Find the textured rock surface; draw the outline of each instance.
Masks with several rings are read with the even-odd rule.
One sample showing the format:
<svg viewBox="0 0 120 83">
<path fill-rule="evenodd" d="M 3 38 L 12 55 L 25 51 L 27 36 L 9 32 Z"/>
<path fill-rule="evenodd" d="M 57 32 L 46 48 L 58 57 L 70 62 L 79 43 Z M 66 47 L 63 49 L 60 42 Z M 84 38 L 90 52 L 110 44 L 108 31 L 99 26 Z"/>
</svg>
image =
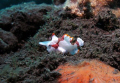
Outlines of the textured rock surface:
<svg viewBox="0 0 120 83">
<path fill-rule="evenodd" d="M 40 27 L 41 26 L 45 24 L 45 19 L 44 21 L 43 16 L 47 14 L 47 12 L 51 10 L 51 6 L 43 5 L 36 6 L 35 3 L 31 2 L 26 5 L 26 4 L 17 5 L 7 9 L 7 7 L 5 10 L 1 10 L 0 15 L 0 28 L 3 32 L 4 34 L 5 32 L 10 34 L 9 36 L 8 34 L 8 38 L 11 38 L 12 41 L 12 38 L 16 41 L 17 38 L 17 42 L 15 43 L 14 41 L 13 43 L 18 44 L 18 48 L 21 48 L 23 45 L 24 41 L 25 41 L 30 37 L 31 37 L 37 32 Z M 0 39 L 1 45 L 1 50 L 2 48 L 1 52 L 4 53 L 9 51 L 13 49 L 16 49 L 16 46 L 10 47 L 11 46 L 12 46 L 10 42 L 9 41 L 10 40 L 3 40 L 3 38 Z M 6 37 L 7 37 L 7 36 L 5 33 Z M 3 37 L 3 35 L 0 36 Z M 8 43 L 8 41 L 9 42 L 9 46 Z M 14 37 L 13 36 L 14 33 Z M 15 37 L 15 39 L 13 38 Z M 25 7 L 27 8 L 24 8 Z"/>
<path fill-rule="evenodd" d="M 15 35 L 10 32 L 5 31 L 1 29 L 0 30 L 0 53 L 12 51 L 10 50 L 16 50 L 17 45 L 18 41 L 16 37 L 17 36 L 13 36 Z"/>
<path fill-rule="evenodd" d="M 107 31 L 112 30 L 114 30 L 119 27 L 119 22 L 115 15 L 113 14 L 111 10 L 107 9 L 101 9 L 103 10 L 99 12 L 95 19 L 98 19 L 95 21 L 97 21 L 96 25 L 99 27 L 100 27 L 105 30 L 109 30 Z"/>
<path fill-rule="evenodd" d="M 37 12 L 26 14 L 28 13 L 19 12 L 17 12 L 11 15 L 12 17 L 12 24 L 13 22 L 12 29 L 10 31 L 19 39 L 17 40 L 27 39 L 27 37 L 32 36 L 34 35 L 39 28 L 39 26 L 44 24 L 45 23 L 43 19 L 42 20 L 43 16 L 42 18 L 43 14 L 41 12 Z M 45 14 L 47 11 L 48 10 L 45 10 Z"/>
</svg>

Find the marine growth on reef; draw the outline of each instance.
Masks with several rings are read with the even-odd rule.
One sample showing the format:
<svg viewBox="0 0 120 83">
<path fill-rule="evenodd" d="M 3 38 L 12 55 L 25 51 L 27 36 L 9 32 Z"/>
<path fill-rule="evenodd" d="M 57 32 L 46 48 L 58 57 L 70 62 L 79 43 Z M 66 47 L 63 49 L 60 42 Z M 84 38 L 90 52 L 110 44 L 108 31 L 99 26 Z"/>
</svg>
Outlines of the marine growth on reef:
<svg viewBox="0 0 120 83">
<path fill-rule="evenodd" d="M 78 16 L 83 17 L 87 17 L 96 16 L 99 12 L 101 10 L 105 8 L 105 7 L 108 8 L 114 5 L 114 6 L 118 6 L 119 5 L 117 0 L 66 0 L 63 5 L 63 9 L 66 9 L 64 10 L 69 9 L 71 10 L 71 13 L 76 14 Z M 111 8 L 112 13 L 113 13 L 117 16 L 115 17 L 120 17 L 120 13 L 119 15 L 120 9 L 116 7 L 117 8 Z"/>
</svg>

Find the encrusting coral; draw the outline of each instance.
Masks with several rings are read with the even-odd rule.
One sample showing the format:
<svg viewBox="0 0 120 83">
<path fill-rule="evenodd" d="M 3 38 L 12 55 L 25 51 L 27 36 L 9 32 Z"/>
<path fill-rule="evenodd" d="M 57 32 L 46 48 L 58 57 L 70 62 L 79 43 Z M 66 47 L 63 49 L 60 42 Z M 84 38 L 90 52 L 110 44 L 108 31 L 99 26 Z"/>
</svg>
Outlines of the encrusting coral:
<svg viewBox="0 0 120 83">
<path fill-rule="evenodd" d="M 112 67 L 105 64 L 99 61 L 95 60 L 90 60 L 92 61 L 85 61 L 76 65 L 67 64 L 63 65 L 61 65 L 54 71 L 59 71 L 60 74 L 61 72 L 61 76 L 58 80 L 59 83 L 120 83 L 120 72 L 116 69 L 112 68 Z"/>
<path fill-rule="evenodd" d="M 67 9 L 67 8 L 71 9 L 71 13 L 78 15 L 76 16 L 85 17 L 83 16 L 88 17 L 89 17 L 93 15 L 94 16 L 96 16 L 100 10 L 104 7 L 109 7 L 109 4 L 115 2 L 115 0 L 66 0 L 66 2 L 64 4 L 63 9 Z M 114 14 L 118 17 L 120 17 L 120 14 L 119 16 L 118 11 L 120 11 L 119 7 L 118 9 L 111 9 Z"/>
</svg>

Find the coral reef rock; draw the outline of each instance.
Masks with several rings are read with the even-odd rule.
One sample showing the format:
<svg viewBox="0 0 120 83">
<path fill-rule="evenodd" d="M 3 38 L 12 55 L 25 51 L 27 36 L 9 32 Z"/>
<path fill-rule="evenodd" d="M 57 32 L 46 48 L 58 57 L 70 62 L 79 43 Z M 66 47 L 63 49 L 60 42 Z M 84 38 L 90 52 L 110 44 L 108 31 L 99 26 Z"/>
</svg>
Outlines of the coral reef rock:
<svg viewBox="0 0 120 83">
<path fill-rule="evenodd" d="M 0 53 L 7 52 L 9 52 L 11 50 L 15 50 L 17 46 L 18 41 L 16 37 L 14 36 L 15 35 L 10 32 L 5 31 L 1 29 L 0 30 Z"/>
<path fill-rule="evenodd" d="M 96 16 L 102 8 L 103 7 L 110 7 L 114 4 L 110 4 L 113 3 L 115 4 L 113 5 L 117 5 L 119 4 L 115 2 L 118 2 L 114 0 L 66 0 L 63 5 L 63 9 L 67 10 L 66 9 L 68 8 L 71 9 L 71 13 L 75 14 L 81 17 L 87 17 L 88 18 L 89 17 Z M 118 17 L 120 16 L 118 12 L 119 10 L 119 8 L 116 9 L 116 8 L 113 9 L 111 8 L 112 12 Z M 55 1 L 57 0 L 53 0 Z"/>
</svg>

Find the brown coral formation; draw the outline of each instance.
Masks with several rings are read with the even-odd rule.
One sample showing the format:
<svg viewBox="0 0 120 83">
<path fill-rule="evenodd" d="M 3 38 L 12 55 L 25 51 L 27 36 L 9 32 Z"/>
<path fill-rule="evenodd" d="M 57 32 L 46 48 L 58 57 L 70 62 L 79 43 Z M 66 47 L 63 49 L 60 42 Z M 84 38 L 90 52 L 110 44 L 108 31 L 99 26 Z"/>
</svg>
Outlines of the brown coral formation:
<svg viewBox="0 0 120 83">
<path fill-rule="evenodd" d="M 72 65 L 68 64 L 59 66 L 56 70 L 57 71 L 59 71 L 62 75 L 58 80 L 59 83 L 119 83 L 120 81 L 120 72 L 117 70 L 101 62 L 96 60 L 91 60 L 93 61 L 85 61 L 81 63 L 76 65 Z"/>
<path fill-rule="evenodd" d="M 17 45 L 18 41 L 16 37 L 13 33 L 6 31 L 5 31 L 0 28 L 0 53 L 8 52 L 12 50 L 16 50 L 17 49 Z"/>
<path fill-rule="evenodd" d="M 103 7 L 110 7 L 110 3 L 114 3 L 116 1 L 112 0 L 66 0 L 65 4 L 64 2 L 64 7 L 62 8 L 67 9 L 67 8 L 71 9 L 71 13 L 75 14 L 81 17 L 86 16 L 84 17 L 88 16 L 86 17 L 91 17 L 92 15 L 96 16 L 101 9 L 103 9 Z M 118 10 L 120 13 L 120 9 L 119 8 L 117 9 L 111 9 L 114 14 L 118 17 L 120 17 L 119 12 L 118 14 Z"/>
</svg>

